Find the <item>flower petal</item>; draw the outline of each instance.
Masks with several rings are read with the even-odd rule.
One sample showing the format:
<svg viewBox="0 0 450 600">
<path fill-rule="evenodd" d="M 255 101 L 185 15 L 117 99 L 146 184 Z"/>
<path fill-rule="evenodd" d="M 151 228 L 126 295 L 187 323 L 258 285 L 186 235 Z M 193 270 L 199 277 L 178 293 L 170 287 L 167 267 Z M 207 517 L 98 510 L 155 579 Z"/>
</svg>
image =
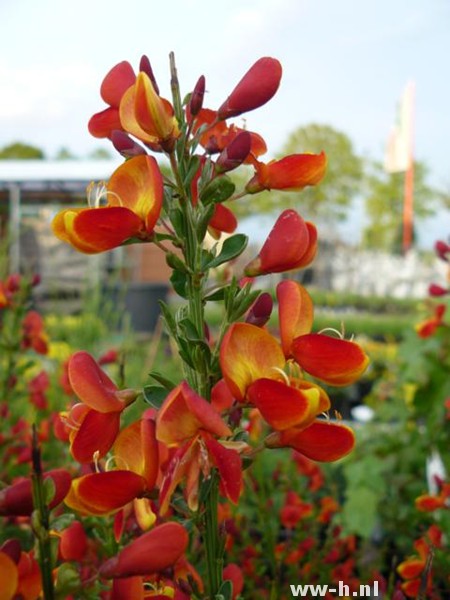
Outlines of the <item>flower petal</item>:
<svg viewBox="0 0 450 600">
<path fill-rule="evenodd" d="M 158 474 L 159 465 L 158 454 L 158 444 L 155 435 L 155 421 L 144 418 L 133 423 L 121 430 L 114 444 L 114 455 L 117 466 L 122 467 L 125 465 L 130 470 L 143 476 L 146 480 L 148 489 L 152 489 L 155 485 Z"/>
<path fill-rule="evenodd" d="M 125 577 L 136 575 L 146 575 L 162 571 L 171 566 L 182 556 L 188 546 L 188 535 L 183 526 L 175 522 L 167 522 L 154 528 L 136 539 L 127 546 L 116 556 L 104 563 L 100 569 L 100 575 L 106 578 Z"/>
<path fill-rule="evenodd" d="M 278 301 L 279 323 L 281 341 L 283 350 L 286 357 L 290 357 L 290 348 L 295 337 L 309 333 L 311 330 L 313 322 L 314 308 L 312 299 L 304 287 L 297 282 L 292 280 L 284 280 L 277 285 L 276 292 Z"/>
<path fill-rule="evenodd" d="M 100 367 L 93 357 L 88 352 L 80 351 L 75 353 L 70 357 L 68 365 L 68 374 L 71 386 L 78 398 L 85 404 L 96 411 L 104 413 L 123 410 L 124 406 L 123 402 L 116 397 L 117 387 L 109 377 Z"/>
<path fill-rule="evenodd" d="M 357 380 L 366 369 L 369 363 L 369 358 L 357 343 L 321 334 L 307 334 L 294 339 L 291 348 L 291 353 L 300 366 L 309 374 L 331 385 L 338 386 L 345 386 Z"/>
<path fill-rule="evenodd" d="M 17 566 L 9 556 L 0 550 L 0 579 L 1 583 L 0 600 L 10 600 L 14 598 L 17 590 L 19 578 Z"/>
<path fill-rule="evenodd" d="M 312 388 L 304 391 L 290 386 L 283 382 L 262 378 L 251 384 L 248 390 L 248 399 L 261 413 L 264 419 L 268 422 L 270 426 L 277 430 L 282 430 L 301 425 L 313 418 L 318 414 L 320 395 L 318 389 Z"/>
<path fill-rule="evenodd" d="M 152 231 L 159 217 L 162 208 L 163 190 L 163 184 L 162 175 L 155 159 L 147 155 L 138 155 L 128 160 L 116 169 L 111 176 L 107 185 L 109 206 L 124 207 L 134 212 L 145 224 L 147 232 Z"/>
<path fill-rule="evenodd" d="M 275 160 L 266 164 L 259 162 L 255 163 L 256 172 L 253 178 L 247 183 L 246 187 L 247 193 L 256 193 L 265 189 L 269 190 L 272 189 L 296 191 L 300 190 L 309 185 L 316 185 L 321 181 L 325 174 L 327 161 L 325 153 L 323 152 L 319 154 L 297 154 L 286 156 L 279 160 Z"/>
<path fill-rule="evenodd" d="M 266 440 L 267 447 L 289 447 L 294 449 L 312 460 L 324 462 L 329 462 L 337 460 L 348 454 L 353 449 L 355 442 L 354 434 L 352 429 L 342 424 L 336 424 L 321 420 L 316 420 L 314 423 L 305 429 L 297 428 L 293 428 L 272 434 Z"/>
<path fill-rule="evenodd" d="M 89 474 L 73 480 L 71 488 L 65 499 L 66 505 L 82 514 L 89 515 L 103 515 L 113 513 L 124 506 L 143 493 L 146 488 L 146 483 L 143 477 L 131 471 L 125 470 L 114 470 L 110 471 Z"/>
<path fill-rule="evenodd" d="M 128 61 L 122 61 L 111 68 L 111 69 L 103 79 L 100 90 L 100 95 L 105 102 L 111 106 L 118 108 L 122 97 L 126 90 L 135 83 L 136 76 L 132 67 Z"/>
<path fill-rule="evenodd" d="M 92 409 L 88 409 L 77 431 L 70 437 L 71 441 L 70 451 L 74 459 L 81 463 L 89 463 L 93 461 L 94 453 L 98 453 L 98 458 L 105 456 L 112 446 L 120 430 L 120 412 L 116 411 L 115 412 L 101 413 Z"/>
<path fill-rule="evenodd" d="M 234 323 L 228 330 L 223 339 L 220 351 L 220 363 L 223 376 L 234 397 L 239 400 L 244 400 L 248 386 L 259 378 L 265 377 L 275 379 L 277 375 L 276 369 L 285 367 L 285 358 L 281 348 L 275 338 L 265 330 L 253 325 L 245 323 Z"/>
<path fill-rule="evenodd" d="M 104 110 L 94 114 L 90 119 L 88 123 L 88 128 L 89 132 L 93 137 L 100 138 L 111 138 L 113 131 L 114 131 L 123 129 L 121 124 L 119 112 L 118 108 L 109 107 Z"/>
<path fill-rule="evenodd" d="M 242 463 L 241 458 L 237 451 L 225 447 L 210 436 L 203 436 L 208 451 L 218 469 L 221 481 L 220 485 L 223 495 L 237 505 L 242 489 Z"/>
<path fill-rule="evenodd" d="M 231 431 L 214 408 L 205 400 L 190 388 L 186 382 L 182 382 L 168 394 L 158 413 L 156 421 L 156 438 L 170 447 L 178 446 L 191 439 L 202 429 L 220 437 L 226 437 L 231 435 Z"/>
</svg>

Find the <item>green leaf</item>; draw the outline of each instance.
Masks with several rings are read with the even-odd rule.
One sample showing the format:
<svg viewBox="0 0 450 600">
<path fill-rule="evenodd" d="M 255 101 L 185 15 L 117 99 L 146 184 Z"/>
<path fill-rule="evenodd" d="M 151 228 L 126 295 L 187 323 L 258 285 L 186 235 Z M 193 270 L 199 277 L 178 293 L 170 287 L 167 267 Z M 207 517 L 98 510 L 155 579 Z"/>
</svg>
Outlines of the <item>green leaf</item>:
<svg viewBox="0 0 450 600">
<path fill-rule="evenodd" d="M 204 240 L 209 223 L 213 215 L 216 207 L 212 204 L 205 208 L 202 213 L 197 223 L 196 232 L 197 239 L 200 244 Z"/>
<path fill-rule="evenodd" d="M 158 385 L 148 385 L 143 388 L 143 392 L 144 400 L 154 408 L 159 409 L 163 403 L 166 397 L 168 392 L 166 388 Z"/>
<path fill-rule="evenodd" d="M 70 593 L 78 590 L 81 586 L 81 582 L 79 574 L 77 569 L 71 564 L 66 562 L 61 564 L 58 568 L 57 582 L 56 591 L 60 598 L 67 597 Z M 64 592 L 64 596 L 60 595 Z"/>
<path fill-rule="evenodd" d="M 174 290 L 179 296 L 186 299 L 187 297 L 187 290 L 186 292 L 187 284 L 187 274 L 178 270 L 174 270 L 170 278 L 171 283 Z"/>
<path fill-rule="evenodd" d="M 235 185 L 228 176 L 224 175 L 216 177 L 205 186 L 201 192 L 200 197 L 200 201 L 205 205 L 212 203 L 214 204 L 223 202 L 231 197 L 235 190 Z"/>
<path fill-rule="evenodd" d="M 177 328 L 176 321 L 170 309 L 164 301 L 158 301 L 165 324 L 170 333 L 174 337 L 176 337 L 178 331 Z"/>
<path fill-rule="evenodd" d="M 54 481 L 51 477 L 47 477 L 43 482 L 44 498 L 45 503 L 47 506 L 51 503 L 55 496 L 56 490 L 56 486 Z"/>
<path fill-rule="evenodd" d="M 222 288 L 215 291 L 204 298 L 205 301 L 213 301 L 215 302 L 219 301 L 223 301 L 225 296 L 225 288 Z"/>
<path fill-rule="evenodd" d="M 175 270 L 179 271 L 185 274 L 188 270 L 186 265 L 181 258 L 176 255 L 175 253 L 170 252 L 165 255 L 167 265 L 171 268 Z"/>
<path fill-rule="evenodd" d="M 193 342 L 198 341 L 203 341 L 202 333 L 198 331 L 195 325 L 189 318 L 186 317 L 179 321 L 179 325 L 182 329 L 184 333 L 186 339 Z"/>
<path fill-rule="evenodd" d="M 260 290 L 256 290 L 249 293 L 242 297 L 238 296 L 237 300 L 233 306 L 229 319 L 232 322 L 237 321 L 250 307 L 256 300 L 260 294 Z"/>
<path fill-rule="evenodd" d="M 162 385 L 165 389 L 169 391 L 175 388 L 176 386 L 177 385 L 160 373 L 156 371 L 153 371 L 149 373 L 149 377 L 150 377 Z"/>
<path fill-rule="evenodd" d="M 216 600 L 232 600 L 233 592 L 233 585 L 231 581 L 232 580 L 227 580 L 222 583 L 222 584 L 216 596 Z"/>
<path fill-rule="evenodd" d="M 195 155 L 191 158 L 187 173 L 184 179 L 184 183 L 185 187 L 188 187 L 191 183 L 199 168 L 201 160 L 199 156 Z"/>
<path fill-rule="evenodd" d="M 224 241 L 222 248 L 218 256 L 217 256 L 209 263 L 208 268 L 214 268 L 239 256 L 245 249 L 248 243 L 248 237 L 243 234 L 235 234 Z"/>
<path fill-rule="evenodd" d="M 178 237 L 182 239 L 185 237 L 185 226 L 184 219 L 182 211 L 178 208 L 172 208 L 169 212 L 169 219 Z"/>
</svg>

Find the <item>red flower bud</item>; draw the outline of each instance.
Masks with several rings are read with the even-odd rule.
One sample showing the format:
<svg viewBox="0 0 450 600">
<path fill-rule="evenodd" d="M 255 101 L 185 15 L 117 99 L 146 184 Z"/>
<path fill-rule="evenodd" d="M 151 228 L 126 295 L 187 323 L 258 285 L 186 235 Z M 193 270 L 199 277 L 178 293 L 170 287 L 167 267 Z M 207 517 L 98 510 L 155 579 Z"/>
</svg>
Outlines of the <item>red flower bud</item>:
<svg viewBox="0 0 450 600">
<path fill-rule="evenodd" d="M 296 211 L 288 209 L 280 215 L 256 258 L 247 265 L 244 270 L 245 274 L 251 277 L 264 274 L 283 272 L 307 266 L 314 258 L 317 247 L 317 231 L 313 224 L 305 221 Z"/>
<path fill-rule="evenodd" d="M 200 111 L 202 109 L 205 90 L 205 77 L 202 75 L 198 80 L 191 95 L 191 97 L 188 106 L 188 114 L 191 116 L 196 116 Z"/>
<path fill-rule="evenodd" d="M 252 306 L 249 311 L 246 318 L 246 322 L 256 326 L 261 327 L 269 320 L 272 310 L 273 306 L 273 302 L 272 297 L 268 292 L 263 292 L 258 298 Z"/>
<path fill-rule="evenodd" d="M 447 254 L 450 254 L 450 245 L 443 241 L 439 240 L 435 243 L 435 251 L 438 257 L 443 260 L 448 261 Z"/>
<path fill-rule="evenodd" d="M 9 486 L 0 491 L 0 515 L 7 516 L 30 516 L 33 510 L 32 485 L 30 479 L 23 479 L 23 480 Z M 50 509 L 56 506 L 64 499 L 67 494 L 71 484 L 71 477 L 69 472 L 63 469 L 56 469 L 43 474 L 44 480 L 51 477 L 55 485 L 55 495 L 49 505 Z"/>
<path fill-rule="evenodd" d="M 145 55 L 143 55 L 140 60 L 139 67 L 139 71 L 146 73 L 150 79 L 156 92 L 159 96 L 159 87 L 157 84 L 156 79 L 153 72 L 149 58 Z"/>
<path fill-rule="evenodd" d="M 263 105 L 271 99 L 278 89 L 282 74 L 282 67 L 278 60 L 268 57 L 263 57 L 254 64 L 239 82 L 225 102 L 221 106 L 218 111 L 218 117 L 222 120 L 237 116 L 243 113 L 257 108 Z"/>
<path fill-rule="evenodd" d="M 188 535 L 183 526 L 175 522 L 168 522 L 154 528 L 136 539 L 122 550 L 118 555 L 108 560 L 100 569 L 100 573 L 104 578 L 127 577 L 135 575 L 146 575 L 162 571 L 171 566 L 180 558 L 185 551 L 188 543 Z"/>
<path fill-rule="evenodd" d="M 450 290 L 444 288 L 441 286 L 437 284 L 431 284 L 428 289 L 428 291 L 429 295 L 437 297 L 437 296 L 441 296 L 446 295 L 449 291 Z"/>
<path fill-rule="evenodd" d="M 115 148 L 120 154 L 126 158 L 130 158 L 138 155 L 147 154 L 146 150 L 140 145 L 136 142 L 126 133 L 120 130 L 114 130 L 111 134 L 111 140 Z"/>
<path fill-rule="evenodd" d="M 246 131 L 242 131 L 234 138 L 232 140 L 221 153 L 218 158 L 215 166 L 216 172 L 220 174 L 234 169 L 240 166 L 245 161 L 249 154 L 251 149 L 251 137 L 250 133 Z"/>
</svg>

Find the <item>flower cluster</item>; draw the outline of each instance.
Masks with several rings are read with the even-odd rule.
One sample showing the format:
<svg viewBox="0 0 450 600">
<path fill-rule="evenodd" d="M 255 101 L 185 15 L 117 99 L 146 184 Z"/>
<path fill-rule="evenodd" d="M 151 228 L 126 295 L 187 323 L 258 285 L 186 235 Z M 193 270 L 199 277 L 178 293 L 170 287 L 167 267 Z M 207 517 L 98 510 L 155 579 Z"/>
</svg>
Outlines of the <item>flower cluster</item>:
<svg viewBox="0 0 450 600">
<path fill-rule="evenodd" d="M 70 510 L 84 517 L 113 516 L 115 548 L 99 564 L 98 573 L 108 590 L 104 598 L 236 598 L 244 584 L 236 563 L 224 564 L 223 535 L 218 520 L 219 497 L 235 506 L 245 491 L 243 469 L 266 449 L 291 448 L 306 460 L 332 462 L 351 452 L 355 442 L 353 430 L 339 420 L 330 421 L 331 401 L 324 386 L 346 386 L 358 380 L 370 362 L 360 345 L 335 331 L 313 331 L 313 301 L 305 288 L 293 279 L 282 280 L 276 288 L 279 334 L 268 323 L 274 302 L 270 294 L 253 288 L 258 275 L 293 271 L 310 265 L 317 252 L 318 233 L 314 224 L 304 220 L 297 210 L 284 210 L 255 258 L 228 281 L 211 281 L 217 267 L 230 264 L 244 253 L 248 240 L 244 234 L 236 233 L 237 221 L 231 207 L 234 202 L 266 190 L 300 191 L 306 186 L 319 184 L 326 171 L 326 154 L 296 154 L 262 163 L 267 147 L 261 135 L 234 124 L 231 120 L 268 102 L 279 89 L 283 69 L 277 60 L 266 56 L 254 63 L 217 110 L 204 107 L 205 79 L 202 75 L 184 102 L 180 93 L 173 54 L 171 58 L 171 101 L 161 95 L 148 57 L 141 58 L 137 74 L 126 60 L 113 67 L 101 84 L 101 96 L 108 107 L 92 116 L 88 128 L 93 136 L 108 138 L 125 159 L 106 183 L 89 186 L 88 207 L 68 208 L 56 214 L 52 226 L 57 237 L 85 254 L 96 254 L 127 244 L 155 243 L 172 270 L 171 285 L 185 303 L 176 308 L 162 303 L 164 323 L 183 363 L 183 376 L 176 382 L 157 372 L 150 372 L 151 384 L 119 387 L 89 352 L 76 351 L 67 362 L 65 387 L 75 400 L 54 424 L 59 438 L 67 440 L 72 457 L 81 465 L 68 486 L 47 473 L 36 481 L 42 519 L 46 520 L 46 506 L 63 501 Z M 79 556 L 85 542 L 83 527 L 73 524 L 59 535 L 61 556 Z M 292 493 L 287 499 L 280 518 L 288 530 L 313 509 Z M 1 492 L 2 514 L 11 514 L 12 498 L 23 497 L 29 514 L 31 494 L 29 481 L 18 489 L 14 484 Z M 24 324 L 24 344 L 38 348 L 43 339 L 37 318 L 31 313 Z M 208 324 L 205 309 L 207 302 L 223 302 L 224 320 L 216 332 Z M 44 404 L 45 378 L 38 376 L 31 387 L 34 405 Z M 228 174 L 242 165 L 252 171 L 239 191 Z M 327 523 L 336 508 L 331 497 L 322 499 L 318 522 Z M 185 556 L 190 545 L 192 554 L 204 552 L 203 568 L 199 574 Z M 54 484 L 50 502 L 43 502 L 39 491 L 49 477 Z M 142 398 L 149 404 L 137 419 L 128 414 Z M 45 568 L 47 585 L 52 586 L 51 557 Z M 154 155 L 163 157 L 170 167 L 162 170 Z M 206 244 L 209 233 L 221 243 Z M 8 301 L 8 292 L 0 288 L 0 297 Z M 47 551 L 41 535 L 41 555 Z M 311 480 L 319 481 L 309 466 Z"/>
</svg>

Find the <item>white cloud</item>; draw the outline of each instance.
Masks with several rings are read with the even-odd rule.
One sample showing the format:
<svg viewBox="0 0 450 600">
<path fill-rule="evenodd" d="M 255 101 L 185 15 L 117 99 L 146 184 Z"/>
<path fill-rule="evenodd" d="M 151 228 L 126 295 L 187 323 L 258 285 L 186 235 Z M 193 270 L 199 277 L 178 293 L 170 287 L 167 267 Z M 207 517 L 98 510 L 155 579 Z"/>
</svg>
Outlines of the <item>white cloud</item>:
<svg viewBox="0 0 450 600">
<path fill-rule="evenodd" d="M 0 110 L 0 119 L 15 119 L 26 118 L 34 116 L 36 119 L 59 118 L 70 111 L 70 106 L 76 104 L 78 100 L 86 97 L 87 89 L 89 94 L 98 87 L 97 76 L 90 65 L 78 63 L 70 63 L 63 66 L 36 66 L 32 68 L 11 68 L 7 65 L 0 63 L 0 79 L 2 83 Z"/>
</svg>

